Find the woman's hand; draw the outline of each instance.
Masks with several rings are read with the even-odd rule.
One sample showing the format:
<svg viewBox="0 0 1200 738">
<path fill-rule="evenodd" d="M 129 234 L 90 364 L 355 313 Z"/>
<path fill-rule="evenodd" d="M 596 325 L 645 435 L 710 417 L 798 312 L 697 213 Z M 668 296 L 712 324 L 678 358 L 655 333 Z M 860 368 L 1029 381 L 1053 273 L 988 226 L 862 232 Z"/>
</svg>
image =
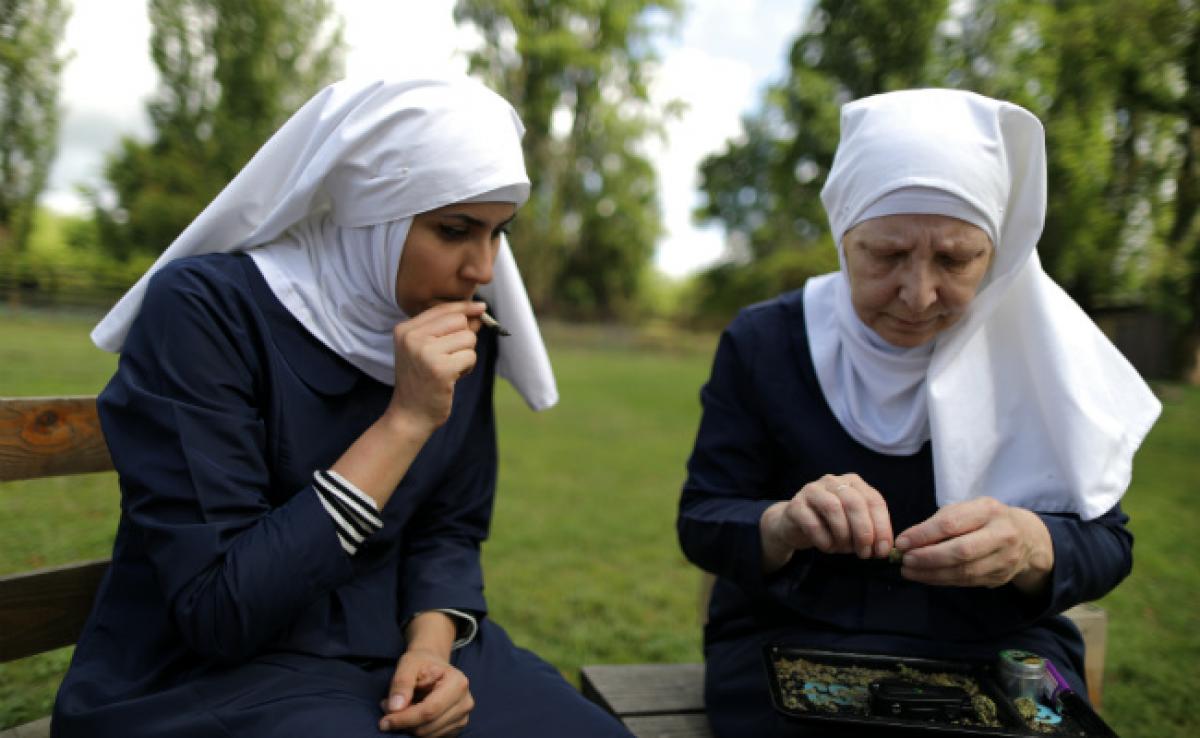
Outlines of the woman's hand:
<svg viewBox="0 0 1200 738">
<path fill-rule="evenodd" d="M 396 363 L 394 391 L 387 410 L 340 456 L 332 468 L 373 499 L 378 509 L 383 510 L 411 463 L 435 429 L 447 420 L 451 411 L 455 382 L 475 365 L 476 332 L 480 324 L 478 317 L 486 307 L 482 302 L 460 301 L 439 304 L 396 326 L 393 332 Z"/>
<path fill-rule="evenodd" d="M 455 383 L 475 366 L 476 358 L 475 348 L 480 324 L 479 317 L 487 307 L 483 302 L 459 301 L 439 304 L 396 326 L 393 331 L 395 358 L 395 388 L 386 414 L 406 424 L 433 429 L 445 423 L 451 411 Z"/>
<path fill-rule="evenodd" d="M 400 659 L 392 682 L 388 699 L 383 703 L 384 715 L 379 726 L 382 731 L 406 731 L 421 738 L 435 738 L 458 735 L 466 726 L 474 703 L 466 676 L 433 650 L 411 647 Z"/>
<path fill-rule="evenodd" d="M 889 513 L 882 495 L 855 474 L 828 475 L 806 485 L 791 499 L 774 504 L 763 513 L 760 524 L 765 570 L 771 573 L 787 563 L 794 551 L 813 548 L 826 553 L 854 553 L 862 559 L 887 556 L 892 547 L 892 533 Z"/>
<path fill-rule="evenodd" d="M 466 725 L 474 703 L 466 676 L 448 662 L 456 631 L 456 625 L 450 617 L 439 611 L 428 611 L 415 614 L 404 631 L 409 646 L 398 663 L 387 698 L 381 703 L 385 714 L 380 723 L 380 730 L 405 730 L 420 738 L 457 735 Z"/>
<path fill-rule="evenodd" d="M 904 553 L 901 574 L 911 580 L 933 585 L 999 587 L 1011 581 L 1019 590 L 1031 595 L 1039 593 L 1048 581 L 1054 562 L 1053 545 L 1047 528 L 1037 515 L 1025 509 L 1006 505 L 992 498 L 984 497 L 945 506 L 927 520 L 904 531 L 896 538 L 896 547 Z"/>
</svg>

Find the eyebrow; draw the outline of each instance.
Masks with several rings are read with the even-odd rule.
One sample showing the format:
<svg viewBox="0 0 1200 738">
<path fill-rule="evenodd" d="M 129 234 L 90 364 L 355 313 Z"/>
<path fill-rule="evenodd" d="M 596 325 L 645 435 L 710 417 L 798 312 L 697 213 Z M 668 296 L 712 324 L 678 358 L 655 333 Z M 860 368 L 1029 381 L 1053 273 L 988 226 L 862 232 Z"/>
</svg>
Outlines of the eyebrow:
<svg viewBox="0 0 1200 738">
<path fill-rule="evenodd" d="M 463 213 L 443 213 L 440 217 L 456 219 L 474 227 L 488 227 L 488 223 L 476 217 Z M 497 224 L 496 228 L 502 228 L 515 220 L 516 213 L 505 220 Z"/>
<path fill-rule="evenodd" d="M 862 238 L 858 239 L 858 245 L 869 250 L 909 250 L 913 247 L 911 243 L 900 237 L 885 236 L 875 238 Z M 948 240 L 940 240 L 932 245 L 935 251 L 972 252 L 987 251 L 991 245 L 989 240 L 981 245 L 972 244 L 961 238 L 953 238 Z"/>
</svg>

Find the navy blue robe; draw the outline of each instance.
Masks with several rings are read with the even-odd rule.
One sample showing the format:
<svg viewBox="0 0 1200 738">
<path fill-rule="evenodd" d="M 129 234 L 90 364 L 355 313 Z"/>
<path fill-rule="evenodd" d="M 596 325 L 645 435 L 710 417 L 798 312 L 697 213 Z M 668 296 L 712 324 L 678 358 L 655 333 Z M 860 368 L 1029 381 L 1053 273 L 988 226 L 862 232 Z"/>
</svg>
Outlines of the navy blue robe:
<svg viewBox="0 0 1200 738">
<path fill-rule="evenodd" d="M 930 443 L 912 456 L 886 456 L 860 445 L 842 428 L 823 397 L 808 348 L 801 289 L 742 311 L 721 337 L 709 381 L 702 390 L 703 413 L 682 494 L 677 524 L 682 549 L 693 563 L 717 575 L 705 629 L 706 691 L 710 720 L 720 736 L 806 735 L 771 709 L 761 645 L 778 640 L 810 648 L 942 658 L 992 660 L 1001 648 L 1023 648 L 1050 658 L 1082 694 L 1083 643 L 1076 627 L 1058 613 L 1076 604 L 1104 596 L 1130 572 L 1133 540 L 1119 506 L 1086 523 L 1074 515 L 1040 514 L 1053 540 L 1055 565 L 1043 596 L 1030 598 L 1009 585 L 997 588 L 934 587 L 905 580 L 886 561 L 799 551 L 780 571 L 764 575 L 758 519 L 775 501 L 791 498 L 803 485 L 827 474 L 856 473 L 885 497 L 896 534 L 937 511 Z"/>
<path fill-rule="evenodd" d="M 481 620 L 476 640 L 453 653 L 454 664 L 468 675 L 477 704 L 466 735 L 627 735 L 619 724 L 586 701 L 547 663 L 513 645 L 503 630 L 486 618 L 479 546 L 488 533 L 498 466 L 492 396 L 497 347 L 494 331 L 480 332 L 477 367 L 457 384 L 451 416 L 427 441 L 381 514 L 385 525 L 350 556 L 340 547 L 333 523 L 313 487 L 312 472 L 328 468 L 385 409 L 393 389 L 370 378 L 318 342 L 278 301 L 249 257 L 242 254 L 193 257 L 172 262 L 155 275 L 124 346 L 117 372 L 97 400 L 101 422 L 121 484 L 121 514 L 110 567 L 56 700 L 52 726 L 57 736 L 374 736 L 397 660 L 405 648 L 403 625 L 417 612 L 444 607 L 472 613 Z"/>
</svg>

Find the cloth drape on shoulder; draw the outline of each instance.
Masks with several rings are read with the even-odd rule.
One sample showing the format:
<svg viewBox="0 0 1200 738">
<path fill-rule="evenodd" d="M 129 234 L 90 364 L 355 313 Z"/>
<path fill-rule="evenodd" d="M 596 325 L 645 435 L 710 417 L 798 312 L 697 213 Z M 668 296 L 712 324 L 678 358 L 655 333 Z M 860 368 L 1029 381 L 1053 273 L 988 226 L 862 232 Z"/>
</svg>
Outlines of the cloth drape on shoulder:
<svg viewBox="0 0 1200 738">
<path fill-rule="evenodd" d="M 92 331 L 93 342 L 103 349 L 118 352 L 142 302 L 148 280 L 163 264 L 189 255 L 248 250 L 278 298 L 315 337 L 370 376 L 389 384 L 395 380 L 391 328 L 404 317 L 394 297 L 397 270 L 412 216 L 447 205 L 470 200 L 524 203 L 530 191 L 520 145 L 523 127 L 513 107 L 493 92 L 467 76 L 394 80 L 346 80 L 326 87 L 293 115 Z M 513 255 L 505 239 L 496 258 L 493 282 L 478 290 L 513 334 L 503 341 L 497 373 L 510 380 L 533 409 L 543 409 L 557 403 L 558 395 L 549 359 Z"/>
<path fill-rule="evenodd" d="M 805 313 L 813 359 L 824 396 L 841 424 L 858 442 L 881 453 L 912 454 L 927 440 L 932 442 L 938 502 L 942 505 L 982 496 L 1043 512 L 1068 512 L 1092 520 L 1115 505 L 1130 484 L 1133 456 L 1162 408 L 1142 378 L 1088 317 L 1042 269 L 1035 248 L 1044 224 L 1047 197 L 1044 134 L 1038 118 L 1019 106 L 964 91 L 929 89 L 885 93 L 850 102 L 842 108 L 840 142 L 822 196 L 841 259 L 841 271 L 809 280 L 805 288 Z M 962 320 L 926 345 L 906 350 L 889 345 L 860 321 L 852 305 L 841 239 L 849 228 L 867 218 L 902 212 L 949 214 L 978 224 L 992 237 L 996 252 L 988 274 Z M 957 202 L 956 209 L 895 207 L 898 192 L 935 192 Z"/>
</svg>

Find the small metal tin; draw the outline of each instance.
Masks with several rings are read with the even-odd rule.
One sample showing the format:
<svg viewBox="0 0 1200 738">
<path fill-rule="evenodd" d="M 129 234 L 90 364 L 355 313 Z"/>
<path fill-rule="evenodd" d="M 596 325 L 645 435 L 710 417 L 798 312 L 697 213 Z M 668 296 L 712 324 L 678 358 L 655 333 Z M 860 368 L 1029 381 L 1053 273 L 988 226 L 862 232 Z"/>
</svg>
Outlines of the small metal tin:
<svg viewBox="0 0 1200 738">
<path fill-rule="evenodd" d="M 1045 668 L 1045 659 L 1035 653 L 1017 649 L 1008 649 L 1000 651 L 997 663 L 999 681 L 1006 693 L 1011 699 L 1028 698 L 1036 703 L 1041 694 Z"/>
<path fill-rule="evenodd" d="M 938 719 L 952 722 L 972 713 L 972 701 L 966 690 L 960 687 L 924 684 L 904 679 L 886 678 L 871 682 L 868 686 L 868 705 L 873 715 L 922 719 Z"/>
</svg>

